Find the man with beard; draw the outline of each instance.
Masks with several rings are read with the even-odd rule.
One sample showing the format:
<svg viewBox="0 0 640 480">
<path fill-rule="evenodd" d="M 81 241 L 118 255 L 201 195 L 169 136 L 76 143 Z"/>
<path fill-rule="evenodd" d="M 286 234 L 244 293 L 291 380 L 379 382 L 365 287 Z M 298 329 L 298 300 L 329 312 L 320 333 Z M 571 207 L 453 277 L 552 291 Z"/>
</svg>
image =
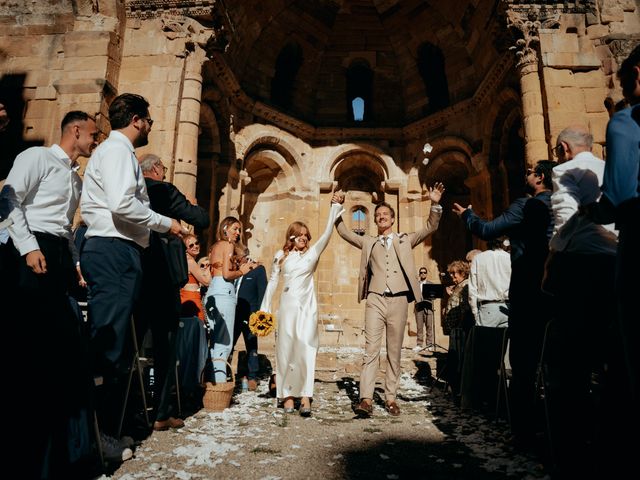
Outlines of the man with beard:
<svg viewBox="0 0 640 480">
<path fill-rule="evenodd" d="M 125 93 L 115 98 L 108 109 L 112 130 L 109 137 L 93 153 L 86 169 L 81 204 L 82 215 L 87 227 L 81 258 L 82 273 L 88 285 L 88 311 L 91 324 L 91 352 L 94 357 L 93 372 L 95 376 L 102 376 L 103 384 L 96 392 L 96 411 L 100 425 L 102 446 L 107 460 L 124 461 L 130 459 L 133 453 L 115 438 L 119 432 L 119 414 L 123 405 L 127 376 L 132 361 L 131 320 L 132 309 L 139 292 L 142 274 L 141 251 L 149 245 L 150 231 L 178 233 L 188 233 L 176 220 L 159 214 L 151 210 L 144 179 L 133 149 L 146 145 L 153 122 L 149 115 L 149 103 L 139 95 Z"/>
<path fill-rule="evenodd" d="M 547 318 L 545 311 L 545 302 L 541 287 L 545 261 L 548 254 L 548 243 L 553 231 L 553 219 L 551 211 L 552 171 L 557 162 L 542 160 L 533 167 L 528 168 L 526 174 L 526 185 L 529 196 L 517 199 L 498 217 L 488 222 L 478 217 L 469 205 L 466 209 L 455 202 L 453 212 L 460 216 L 470 232 L 485 240 L 491 240 L 503 235 L 508 236 L 510 241 L 512 270 L 509 289 L 510 309 L 508 325 L 510 338 L 510 361 L 512 368 L 511 392 L 512 400 L 512 430 L 515 443 L 521 445 L 531 444 L 535 437 L 536 427 L 534 411 L 536 372 L 540 357 Z"/>
</svg>

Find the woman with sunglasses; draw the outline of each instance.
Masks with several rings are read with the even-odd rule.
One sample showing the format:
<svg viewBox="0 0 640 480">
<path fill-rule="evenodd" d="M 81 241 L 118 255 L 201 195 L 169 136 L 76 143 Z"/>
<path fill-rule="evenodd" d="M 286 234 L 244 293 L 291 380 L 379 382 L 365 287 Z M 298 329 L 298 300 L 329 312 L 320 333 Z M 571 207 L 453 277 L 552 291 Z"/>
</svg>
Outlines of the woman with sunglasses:
<svg viewBox="0 0 640 480">
<path fill-rule="evenodd" d="M 255 268 L 258 264 L 252 260 L 239 264 L 238 259 L 243 256 L 244 250 L 241 240 L 242 227 L 240 221 L 234 217 L 227 217 L 220 222 L 217 232 L 217 242 L 212 246 L 209 257 L 212 278 L 205 299 L 205 307 L 211 332 L 210 344 L 213 367 L 213 380 L 217 383 L 224 383 L 227 379 L 227 373 L 226 362 L 231 353 L 233 344 L 235 315 L 237 301 L 234 281 Z"/>
<path fill-rule="evenodd" d="M 186 248 L 186 252 L 188 271 L 188 281 L 180 291 L 181 303 L 182 304 L 181 315 L 185 317 L 197 316 L 203 323 L 205 320 L 201 297 L 200 289 L 202 285 L 208 286 L 211 280 L 210 272 L 206 269 L 201 269 L 196 260 L 200 252 L 200 246 L 196 236 L 191 233 L 182 238 Z"/>
</svg>

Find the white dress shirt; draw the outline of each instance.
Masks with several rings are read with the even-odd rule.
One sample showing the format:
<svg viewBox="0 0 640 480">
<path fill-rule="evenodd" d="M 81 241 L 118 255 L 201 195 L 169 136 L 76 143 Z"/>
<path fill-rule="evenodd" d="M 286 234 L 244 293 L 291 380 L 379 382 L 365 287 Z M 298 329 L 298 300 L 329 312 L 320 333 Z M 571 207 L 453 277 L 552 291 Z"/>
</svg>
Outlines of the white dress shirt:
<svg viewBox="0 0 640 480">
<path fill-rule="evenodd" d="M 40 248 L 33 232 L 40 232 L 68 238 L 72 253 L 74 253 L 71 228 L 82 190 L 82 182 L 77 172 L 77 162 L 73 163 L 59 145 L 55 144 L 50 147 L 32 147 L 19 154 L 16 158 L 0 194 L 0 203 L 11 212 L 6 212 L 13 221 L 8 230 L 15 246 L 22 256 Z"/>
<path fill-rule="evenodd" d="M 617 246 L 617 233 L 613 224 L 605 225 L 599 225 L 592 222 L 584 215 L 578 214 L 578 208 L 597 201 L 601 194 L 600 186 L 602 185 L 605 163 L 590 152 L 581 152 L 571 160 L 554 167 L 552 177 L 554 191 L 551 197 L 551 201 L 555 224 L 553 235 L 550 242 L 550 250 L 584 254 L 604 254 L 615 255 Z"/>
<path fill-rule="evenodd" d="M 468 288 L 470 306 L 476 320 L 478 322 L 478 307 L 480 302 L 487 301 L 503 302 L 508 300 L 508 295 L 511 273 L 511 262 L 510 255 L 502 249 L 484 251 L 474 256 L 471 264 Z"/>
<path fill-rule="evenodd" d="M 112 131 L 107 139 L 95 149 L 88 163 L 84 178 L 84 186 L 81 201 L 81 214 L 87 226 L 85 238 L 98 237 L 114 237 L 132 241 L 144 248 L 149 245 L 150 230 L 165 232 L 170 229 L 172 220 L 151 210 L 144 179 L 135 154 L 133 145 L 126 136 L 117 131 Z"/>
<path fill-rule="evenodd" d="M 385 235 L 379 235 L 379 240 L 382 245 L 383 246 L 388 250 L 389 250 L 392 244 L 394 234 L 392 232 L 391 234 Z"/>
</svg>

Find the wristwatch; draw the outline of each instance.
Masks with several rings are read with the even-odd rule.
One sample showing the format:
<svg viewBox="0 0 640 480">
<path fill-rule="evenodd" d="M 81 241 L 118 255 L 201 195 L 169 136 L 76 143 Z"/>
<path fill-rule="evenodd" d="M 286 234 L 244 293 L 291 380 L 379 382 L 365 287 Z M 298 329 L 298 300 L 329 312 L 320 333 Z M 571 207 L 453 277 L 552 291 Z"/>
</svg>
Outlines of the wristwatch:
<svg viewBox="0 0 640 480">
<path fill-rule="evenodd" d="M 431 210 L 433 210 L 437 212 L 442 212 L 443 208 L 440 204 L 432 204 L 431 206 Z"/>
</svg>

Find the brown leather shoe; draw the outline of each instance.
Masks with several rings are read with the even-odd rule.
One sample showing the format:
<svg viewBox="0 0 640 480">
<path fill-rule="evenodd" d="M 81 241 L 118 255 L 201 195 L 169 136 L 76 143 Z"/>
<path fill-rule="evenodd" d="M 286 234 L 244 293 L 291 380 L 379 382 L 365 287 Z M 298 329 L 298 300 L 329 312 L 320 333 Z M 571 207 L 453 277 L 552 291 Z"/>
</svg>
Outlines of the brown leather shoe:
<svg viewBox="0 0 640 480">
<path fill-rule="evenodd" d="M 400 411 L 399 407 L 395 401 L 385 402 L 385 408 L 388 413 L 393 416 L 398 416 L 400 415 Z"/>
<path fill-rule="evenodd" d="M 361 418 L 369 418 L 373 412 L 373 408 L 371 400 L 362 399 L 359 404 L 355 408 L 353 412 Z"/>
<path fill-rule="evenodd" d="M 255 380 L 252 379 L 248 380 L 248 390 L 251 391 L 256 391 L 258 384 L 259 383 Z"/>
<path fill-rule="evenodd" d="M 163 420 L 158 420 L 154 422 L 153 429 L 156 431 L 165 431 L 171 428 L 175 428 L 175 429 L 184 427 L 184 422 L 182 419 L 171 417 L 167 418 L 169 419 Z"/>
</svg>

